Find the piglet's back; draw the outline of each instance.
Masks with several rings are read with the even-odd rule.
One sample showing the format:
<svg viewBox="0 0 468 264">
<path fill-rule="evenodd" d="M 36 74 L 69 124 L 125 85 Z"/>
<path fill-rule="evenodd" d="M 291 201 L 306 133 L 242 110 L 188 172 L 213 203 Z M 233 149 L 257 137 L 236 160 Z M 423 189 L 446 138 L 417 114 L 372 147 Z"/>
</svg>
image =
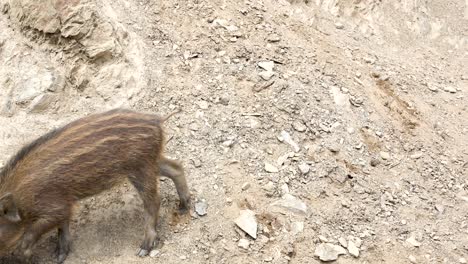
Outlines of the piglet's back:
<svg viewBox="0 0 468 264">
<path fill-rule="evenodd" d="M 134 112 L 129 110 L 119 109 L 86 117 L 75 121 L 63 127 L 48 133 L 21 149 L 18 153 L 6 166 L 0 176 L 0 191 L 5 192 L 20 193 L 25 198 L 37 199 L 38 195 L 51 198 L 58 197 L 65 200 L 75 200 L 99 193 L 133 174 L 145 169 L 156 169 L 156 163 L 161 153 L 163 145 L 163 135 L 160 118 L 154 115 Z"/>
</svg>

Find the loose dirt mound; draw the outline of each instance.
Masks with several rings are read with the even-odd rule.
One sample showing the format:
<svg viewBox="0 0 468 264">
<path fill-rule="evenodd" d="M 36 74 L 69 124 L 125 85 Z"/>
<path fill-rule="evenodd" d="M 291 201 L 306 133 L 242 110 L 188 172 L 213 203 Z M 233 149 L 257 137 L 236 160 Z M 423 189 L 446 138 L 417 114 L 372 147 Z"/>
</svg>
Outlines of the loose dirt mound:
<svg viewBox="0 0 468 264">
<path fill-rule="evenodd" d="M 332 0 L 302 1 L 186 1 L 0 0 L 0 123 L 0 167 L 23 144 L 52 128 L 89 113 L 119 106 L 165 114 L 180 106 L 184 111 L 168 121 L 168 155 L 183 161 L 198 210 L 207 205 L 206 215 L 187 219 L 176 214 L 177 197 L 171 182 L 163 182 L 163 205 L 160 228 L 161 242 L 151 258 L 140 259 L 134 255 L 143 235 L 141 202 L 129 185 L 85 201 L 77 211 L 73 226 L 73 251 L 66 263 L 248 263 L 320 263 L 319 257 L 339 258 L 336 263 L 464 263 L 468 257 L 468 91 L 467 4 L 460 0 L 438 1 L 354 1 Z M 234 224 L 243 209 L 254 211 L 257 224 L 257 238 L 253 239 Z M 56 241 L 55 233 L 41 242 L 36 253 L 38 260 L 53 262 L 52 253 Z"/>
</svg>

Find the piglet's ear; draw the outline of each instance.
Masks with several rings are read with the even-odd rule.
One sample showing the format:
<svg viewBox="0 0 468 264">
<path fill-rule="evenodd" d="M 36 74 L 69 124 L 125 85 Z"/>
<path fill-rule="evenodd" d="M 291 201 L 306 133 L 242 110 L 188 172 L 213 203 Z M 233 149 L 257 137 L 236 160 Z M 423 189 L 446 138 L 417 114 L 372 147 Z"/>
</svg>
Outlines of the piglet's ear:
<svg viewBox="0 0 468 264">
<path fill-rule="evenodd" d="M 17 222 L 21 221 L 21 217 L 20 216 L 19 211 L 13 199 L 12 193 L 8 193 L 6 194 L 0 198 L 0 218 L 6 219 L 7 220 L 11 222 Z"/>
</svg>

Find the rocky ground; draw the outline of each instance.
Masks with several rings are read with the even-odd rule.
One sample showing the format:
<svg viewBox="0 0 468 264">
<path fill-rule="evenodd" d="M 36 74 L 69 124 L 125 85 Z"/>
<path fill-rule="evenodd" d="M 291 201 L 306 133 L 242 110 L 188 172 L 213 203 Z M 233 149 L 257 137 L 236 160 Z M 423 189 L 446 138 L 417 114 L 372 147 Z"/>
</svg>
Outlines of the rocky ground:
<svg viewBox="0 0 468 264">
<path fill-rule="evenodd" d="M 161 241 L 149 257 L 142 259 L 135 256 L 143 232 L 142 205 L 134 190 L 128 185 L 87 200 L 77 209 L 72 228 L 73 250 L 66 263 L 318 263 L 325 260 L 340 263 L 468 263 L 468 245 L 468 4 L 461 0 L 434 1 L 318 0 L 314 1 L 150 0 L 133 1 L 55 0 L 50 1 L 0 0 L 0 158 L 0 167 L 24 144 L 51 129 L 88 114 L 119 106 L 165 115 L 178 107 L 184 110 L 166 123 L 168 137 L 167 156 L 183 161 L 194 200 L 192 216 L 181 216 L 176 213 L 178 199 L 171 181 L 163 181 L 163 206 L 159 229 Z M 53 263 L 52 252 L 56 242 L 55 233 L 42 240 L 35 253 L 39 263 Z"/>
</svg>

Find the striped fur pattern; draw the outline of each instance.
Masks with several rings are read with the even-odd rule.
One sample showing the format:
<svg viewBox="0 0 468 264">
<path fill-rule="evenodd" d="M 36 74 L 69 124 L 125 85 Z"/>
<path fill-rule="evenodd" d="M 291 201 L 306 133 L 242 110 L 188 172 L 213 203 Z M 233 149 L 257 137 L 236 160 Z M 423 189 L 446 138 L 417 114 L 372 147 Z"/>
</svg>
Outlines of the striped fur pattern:
<svg viewBox="0 0 468 264">
<path fill-rule="evenodd" d="M 31 256 L 33 246 L 43 234 L 57 227 L 59 235 L 58 262 L 63 262 L 69 251 L 70 238 L 68 226 L 73 205 L 79 200 L 99 193 L 127 180 L 133 184 L 143 200 L 146 216 L 146 224 L 145 235 L 138 254 L 145 257 L 153 246 L 156 238 L 156 227 L 160 202 L 159 191 L 159 174 L 173 179 L 180 198 L 180 207 L 183 212 L 187 211 L 189 204 L 189 193 L 182 167 L 176 162 L 163 157 L 164 137 L 162 126 L 164 119 L 152 114 L 146 114 L 123 109 L 117 109 L 112 111 L 91 115 L 77 120 L 63 127 L 50 132 L 22 148 L 7 164 L 0 173 L 0 253 L 6 253 L 19 244 L 19 248 L 26 257 Z"/>
</svg>

